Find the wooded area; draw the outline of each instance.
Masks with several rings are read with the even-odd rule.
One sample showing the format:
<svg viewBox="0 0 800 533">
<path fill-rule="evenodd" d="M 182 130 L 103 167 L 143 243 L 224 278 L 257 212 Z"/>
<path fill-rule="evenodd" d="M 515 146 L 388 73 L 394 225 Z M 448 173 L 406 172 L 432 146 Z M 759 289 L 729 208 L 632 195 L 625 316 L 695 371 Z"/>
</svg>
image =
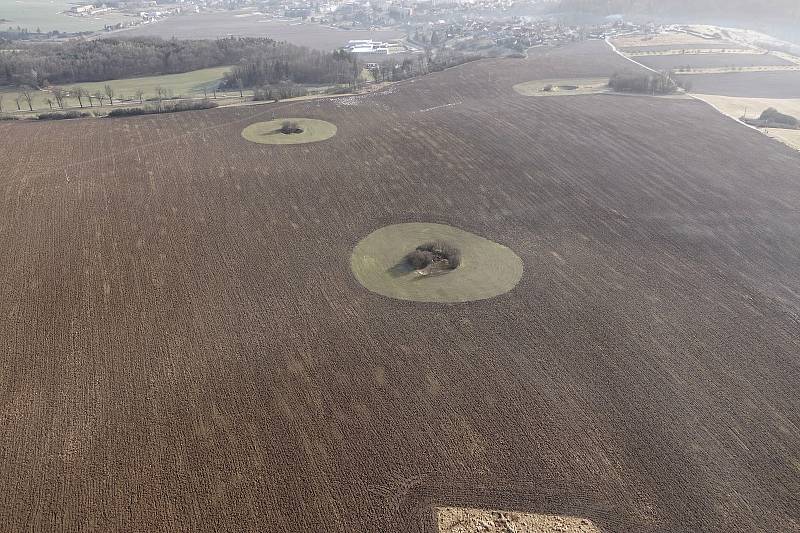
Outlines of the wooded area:
<svg viewBox="0 0 800 533">
<path fill-rule="evenodd" d="M 352 73 L 353 62 L 346 54 L 321 52 L 265 38 L 225 38 L 214 41 L 200 40 L 165 40 L 157 38 L 81 40 L 55 44 L 10 42 L 0 43 L 0 72 L 0 85 L 42 87 L 54 84 L 69 84 L 81 82 L 92 82 L 151 75 L 172 74 L 245 62 L 242 71 L 259 83 L 281 81 L 294 81 L 300 83 L 326 83 L 335 81 L 342 72 Z M 267 65 L 275 68 L 261 70 L 256 67 Z M 262 81 L 256 73 L 268 73 Z"/>
<path fill-rule="evenodd" d="M 226 74 L 222 85 L 227 88 L 250 87 L 259 87 L 287 81 L 299 84 L 323 84 L 352 83 L 360 74 L 361 68 L 353 55 L 343 51 L 335 51 L 330 53 L 299 47 L 284 43 L 276 43 L 274 46 L 260 49 L 239 64 L 233 67 L 230 73 Z"/>
</svg>

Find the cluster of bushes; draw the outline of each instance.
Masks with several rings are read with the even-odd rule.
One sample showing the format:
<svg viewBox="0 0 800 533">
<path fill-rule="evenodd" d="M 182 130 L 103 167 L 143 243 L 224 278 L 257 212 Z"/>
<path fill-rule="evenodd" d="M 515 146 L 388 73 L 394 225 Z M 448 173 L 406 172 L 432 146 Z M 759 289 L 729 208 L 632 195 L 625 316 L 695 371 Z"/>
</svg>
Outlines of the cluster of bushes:
<svg viewBox="0 0 800 533">
<path fill-rule="evenodd" d="M 427 268 L 432 265 L 451 270 L 457 268 L 461 262 L 461 253 L 458 248 L 446 242 L 438 241 L 432 241 L 419 246 L 413 251 L 408 254 L 405 259 L 414 269 L 419 270 Z"/>
<path fill-rule="evenodd" d="M 624 92 L 632 92 L 650 94 L 669 94 L 674 92 L 681 86 L 667 73 L 662 73 L 658 74 L 650 73 L 635 73 L 627 72 L 613 74 L 609 81 L 609 87 L 615 91 Z"/>
<path fill-rule="evenodd" d="M 283 122 L 281 127 L 280 132 L 284 134 L 298 134 L 304 132 L 297 122 L 287 120 Z"/>
<path fill-rule="evenodd" d="M 351 93 L 354 89 L 350 86 L 337 86 L 329 88 L 324 92 L 327 94 L 338 95 Z"/>
<path fill-rule="evenodd" d="M 762 112 L 759 119 L 769 124 L 771 123 L 792 128 L 796 128 L 800 125 L 800 121 L 795 117 L 781 113 L 774 108 L 771 107 Z"/>
<path fill-rule="evenodd" d="M 254 89 L 254 95 L 253 99 L 256 101 L 276 101 L 284 99 L 305 96 L 309 95 L 309 91 L 305 87 L 294 85 L 281 85 L 276 87 L 264 87 Z"/>
<path fill-rule="evenodd" d="M 72 111 L 64 111 L 62 112 L 52 112 L 42 113 L 37 116 L 38 120 L 59 120 L 72 119 L 83 118 L 87 117 L 92 116 L 91 114 L 86 112 Z"/>
<path fill-rule="evenodd" d="M 169 113 L 209 109 L 217 107 L 218 103 L 207 100 L 195 101 L 187 100 L 163 103 L 158 105 L 141 107 L 125 108 L 117 108 L 108 113 L 108 117 L 120 117 L 153 114 Z"/>
</svg>

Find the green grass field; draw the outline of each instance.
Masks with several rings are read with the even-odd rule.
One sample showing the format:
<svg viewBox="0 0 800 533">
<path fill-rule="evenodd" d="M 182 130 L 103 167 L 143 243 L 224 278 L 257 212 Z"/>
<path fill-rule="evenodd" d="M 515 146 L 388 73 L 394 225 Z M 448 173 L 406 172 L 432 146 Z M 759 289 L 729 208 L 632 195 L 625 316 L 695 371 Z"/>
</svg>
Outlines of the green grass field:
<svg viewBox="0 0 800 533">
<path fill-rule="evenodd" d="M 144 98 L 156 96 L 156 88 L 160 86 L 166 89 L 169 96 L 178 96 L 191 97 L 202 96 L 204 87 L 209 88 L 209 95 L 212 88 L 218 86 L 224 74 L 231 67 L 216 67 L 179 74 L 175 74 L 116 80 L 104 82 L 74 84 L 64 87 L 68 89 L 79 86 L 93 94 L 97 92 L 103 92 L 106 84 L 111 85 L 116 93 L 114 98 L 125 99 L 133 99 L 138 88 L 144 91 Z M 2 104 L 2 110 L 6 112 L 18 110 L 14 99 L 20 94 L 17 90 L 0 88 L 0 95 L 3 99 Z M 46 91 L 37 91 L 33 101 L 34 110 L 43 111 L 49 110 L 47 99 L 54 99 L 51 93 Z M 77 99 L 67 97 L 66 104 L 70 107 L 78 106 Z M 23 110 L 27 110 L 27 103 L 21 103 Z"/>
<path fill-rule="evenodd" d="M 356 279 L 366 288 L 373 292 L 396 299 L 424 302 L 452 303 L 487 299 L 506 293 L 516 286 L 523 274 L 523 264 L 520 258 L 509 248 L 474 234 L 446 225 L 430 223 L 406 223 L 384 227 L 370 234 L 357 244 L 351 256 L 351 268 Z M 443 274 L 425 276 L 404 265 L 404 256 L 421 244 L 437 240 L 446 241 L 458 247 L 462 254 L 461 265 L 454 270 Z"/>
</svg>

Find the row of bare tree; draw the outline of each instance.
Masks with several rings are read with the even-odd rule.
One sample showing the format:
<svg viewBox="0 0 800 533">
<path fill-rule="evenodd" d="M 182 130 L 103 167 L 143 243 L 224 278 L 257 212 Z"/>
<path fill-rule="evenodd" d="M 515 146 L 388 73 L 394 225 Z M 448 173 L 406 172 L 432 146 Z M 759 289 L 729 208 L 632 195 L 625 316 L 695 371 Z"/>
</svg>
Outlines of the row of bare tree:
<svg viewBox="0 0 800 533">
<path fill-rule="evenodd" d="M 80 86 L 68 88 L 57 86 L 51 87 L 44 93 L 48 95 L 44 100 L 51 110 L 56 108 L 63 109 L 76 106 L 70 106 L 66 99 L 72 98 L 80 108 L 93 107 L 97 104 L 101 107 L 107 102 L 111 105 L 120 100 L 115 89 L 111 85 L 106 84 L 103 91 L 92 92 Z M 28 86 L 23 86 L 12 100 L 16 106 L 16 111 L 22 111 L 26 105 L 30 111 L 34 111 L 34 98 L 40 91 Z M 170 91 L 163 87 L 156 87 L 156 100 L 160 102 L 169 97 Z M 144 90 L 136 89 L 132 95 L 140 104 L 144 102 Z M 14 110 L 4 107 L 4 95 L 0 92 L 0 113 Z"/>
</svg>

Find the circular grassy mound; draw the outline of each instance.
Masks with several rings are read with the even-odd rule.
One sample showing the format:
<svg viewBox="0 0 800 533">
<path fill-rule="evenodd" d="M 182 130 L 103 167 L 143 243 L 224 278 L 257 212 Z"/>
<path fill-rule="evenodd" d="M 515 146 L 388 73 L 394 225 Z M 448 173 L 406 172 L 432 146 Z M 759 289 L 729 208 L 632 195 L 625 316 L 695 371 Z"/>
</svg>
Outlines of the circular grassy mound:
<svg viewBox="0 0 800 533">
<path fill-rule="evenodd" d="M 515 85 L 513 88 L 516 92 L 525 96 L 557 96 L 591 94 L 597 94 L 609 91 L 608 84 L 608 78 L 592 78 L 588 79 L 560 79 L 538 80 L 526 82 Z"/>
<path fill-rule="evenodd" d="M 450 226 L 430 223 L 407 223 L 384 227 L 370 234 L 357 244 L 351 256 L 351 268 L 356 279 L 366 288 L 381 295 L 397 299 L 424 302 L 452 303 L 487 299 L 507 292 L 516 286 L 523 274 L 523 264 L 520 258 L 509 248 L 474 234 Z M 457 269 L 438 275 L 424 275 L 414 269 L 404 260 L 407 254 L 421 244 L 437 240 L 450 242 L 461 251 L 461 262 Z"/>
<path fill-rule="evenodd" d="M 323 141 L 332 137 L 337 133 L 337 128 L 334 124 L 321 120 L 305 118 L 283 118 L 270 121 L 254 123 L 243 130 L 242 135 L 246 140 L 257 143 L 281 145 L 292 144 L 302 144 Z M 282 124 L 287 121 L 296 123 L 303 132 L 286 134 L 281 132 Z"/>
</svg>

